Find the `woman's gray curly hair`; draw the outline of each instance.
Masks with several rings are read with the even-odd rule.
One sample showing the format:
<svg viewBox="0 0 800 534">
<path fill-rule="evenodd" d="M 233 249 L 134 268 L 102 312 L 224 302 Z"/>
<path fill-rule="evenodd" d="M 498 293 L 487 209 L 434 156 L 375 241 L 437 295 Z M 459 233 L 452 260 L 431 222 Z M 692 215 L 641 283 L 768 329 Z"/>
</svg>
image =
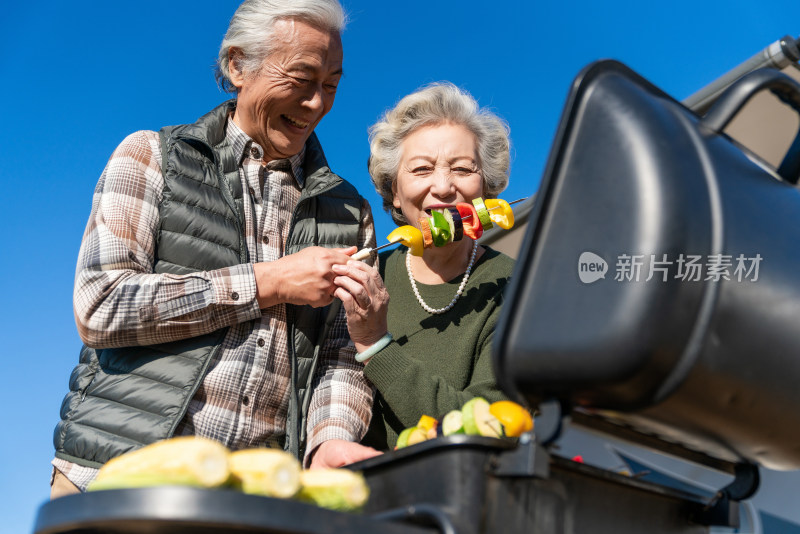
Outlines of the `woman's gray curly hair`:
<svg viewBox="0 0 800 534">
<path fill-rule="evenodd" d="M 238 67 L 243 73 L 253 74 L 259 71 L 265 59 L 272 51 L 273 27 L 278 20 L 289 19 L 301 20 L 317 27 L 341 33 L 346 24 L 346 16 L 342 7 L 338 0 L 246 0 L 238 8 L 231 19 L 228 29 L 220 47 L 215 75 L 219 85 L 225 92 L 236 93 L 236 88 L 230 80 L 230 51 L 232 47 L 241 51 L 241 58 L 237 58 Z"/>
<path fill-rule="evenodd" d="M 510 154 L 509 127 L 505 121 L 485 108 L 481 109 L 474 98 L 467 92 L 448 82 L 438 82 L 425 87 L 401 99 L 394 109 L 387 111 L 381 119 L 369 129 L 370 149 L 368 169 L 376 190 L 382 197 L 384 210 L 390 214 L 397 225 L 409 224 L 402 212 L 393 206 L 393 186 L 398 173 L 401 156 L 401 146 L 404 139 L 421 127 L 446 123 L 461 124 L 473 132 L 477 139 L 478 163 L 483 182 L 484 198 L 494 198 L 507 187 L 509 176 Z"/>
</svg>

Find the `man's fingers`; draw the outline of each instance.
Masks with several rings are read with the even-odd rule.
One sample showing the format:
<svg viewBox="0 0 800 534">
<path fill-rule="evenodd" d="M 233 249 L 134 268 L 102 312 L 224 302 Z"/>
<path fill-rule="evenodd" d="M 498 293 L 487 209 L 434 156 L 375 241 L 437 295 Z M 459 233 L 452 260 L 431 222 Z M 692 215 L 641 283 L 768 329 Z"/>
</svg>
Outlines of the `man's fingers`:
<svg viewBox="0 0 800 534">
<path fill-rule="evenodd" d="M 369 280 L 372 275 L 371 271 L 376 271 L 362 262 L 354 261 L 349 261 L 344 264 L 337 264 L 332 266 L 332 270 L 337 274 L 347 276 L 359 280 L 363 285 Z"/>
<path fill-rule="evenodd" d="M 354 246 L 349 246 L 351 247 L 338 248 L 326 249 L 326 250 L 335 252 L 341 254 L 343 254 L 349 257 L 356 253 L 358 251 L 358 247 Z"/>
</svg>

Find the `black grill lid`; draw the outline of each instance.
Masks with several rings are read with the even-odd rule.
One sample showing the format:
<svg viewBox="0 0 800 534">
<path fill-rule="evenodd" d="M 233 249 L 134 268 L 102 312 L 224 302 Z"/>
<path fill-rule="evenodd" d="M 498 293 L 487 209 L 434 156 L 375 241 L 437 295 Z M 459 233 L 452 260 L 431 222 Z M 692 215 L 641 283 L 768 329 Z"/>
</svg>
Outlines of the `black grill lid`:
<svg viewBox="0 0 800 534">
<path fill-rule="evenodd" d="M 747 460 L 778 468 L 800 468 L 800 396 L 794 388 L 800 377 L 800 329 L 794 326 L 800 313 L 800 247 L 800 192 L 778 174 L 679 103 L 620 63 L 605 61 L 590 65 L 578 76 L 569 95 L 525 237 L 496 338 L 495 371 L 503 387 L 535 404 L 552 397 L 729 461 Z M 798 83 L 775 71 L 764 71 L 730 89 L 732 96 L 708 114 L 717 125 L 738 111 L 740 103 L 765 87 L 779 91 L 789 102 L 800 102 Z"/>
</svg>

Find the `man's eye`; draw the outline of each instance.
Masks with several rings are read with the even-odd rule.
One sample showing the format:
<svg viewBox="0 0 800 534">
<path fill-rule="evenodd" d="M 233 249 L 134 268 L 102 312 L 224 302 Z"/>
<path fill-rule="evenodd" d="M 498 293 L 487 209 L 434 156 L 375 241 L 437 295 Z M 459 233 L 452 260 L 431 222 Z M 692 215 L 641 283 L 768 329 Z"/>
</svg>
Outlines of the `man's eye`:
<svg viewBox="0 0 800 534">
<path fill-rule="evenodd" d="M 329 83 L 330 84 L 325 84 L 324 87 L 330 92 L 336 92 L 338 88 L 338 85 Z"/>
<path fill-rule="evenodd" d="M 298 84 L 303 85 L 310 83 L 311 80 L 303 78 L 298 77 L 294 77 L 294 79 Z"/>
</svg>

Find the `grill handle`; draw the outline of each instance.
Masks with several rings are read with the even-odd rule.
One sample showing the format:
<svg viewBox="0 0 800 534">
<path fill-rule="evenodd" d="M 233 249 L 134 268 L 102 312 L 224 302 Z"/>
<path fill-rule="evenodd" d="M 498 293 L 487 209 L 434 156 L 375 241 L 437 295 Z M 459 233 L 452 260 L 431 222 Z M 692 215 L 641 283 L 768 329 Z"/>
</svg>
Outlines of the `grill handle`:
<svg viewBox="0 0 800 534">
<path fill-rule="evenodd" d="M 701 120 L 699 124 L 720 135 L 724 129 L 748 101 L 756 94 L 763 90 L 770 90 L 782 101 L 791 107 L 800 115 L 800 84 L 790 77 L 777 70 L 769 68 L 765 68 L 751 72 L 732 85 L 721 95 L 708 112 Z M 783 180 L 792 184 L 797 184 L 800 177 L 800 129 L 777 171 Z"/>
</svg>

